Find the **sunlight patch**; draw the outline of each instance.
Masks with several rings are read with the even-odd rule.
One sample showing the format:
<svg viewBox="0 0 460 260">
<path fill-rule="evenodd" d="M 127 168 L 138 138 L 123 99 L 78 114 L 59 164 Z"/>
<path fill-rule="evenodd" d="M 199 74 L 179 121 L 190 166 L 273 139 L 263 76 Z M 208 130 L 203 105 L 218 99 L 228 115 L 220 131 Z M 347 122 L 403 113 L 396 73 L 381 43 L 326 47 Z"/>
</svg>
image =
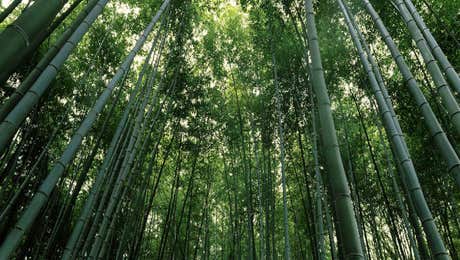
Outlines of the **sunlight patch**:
<svg viewBox="0 0 460 260">
<path fill-rule="evenodd" d="M 132 7 L 127 4 L 123 3 L 116 3 L 116 4 L 112 4 L 113 7 L 115 5 L 115 9 L 117 14 L 120 14 L 125 16 L 130 15 L 138 16 L 139 15 L 141 10 L 140 9 L 139 7 Z"/>
<path fill-rule="evenodd" d="M 5 8 L 13 1 L 11 0 L 2 0 L 1 2 L 1 6 Z"/>
</svg>

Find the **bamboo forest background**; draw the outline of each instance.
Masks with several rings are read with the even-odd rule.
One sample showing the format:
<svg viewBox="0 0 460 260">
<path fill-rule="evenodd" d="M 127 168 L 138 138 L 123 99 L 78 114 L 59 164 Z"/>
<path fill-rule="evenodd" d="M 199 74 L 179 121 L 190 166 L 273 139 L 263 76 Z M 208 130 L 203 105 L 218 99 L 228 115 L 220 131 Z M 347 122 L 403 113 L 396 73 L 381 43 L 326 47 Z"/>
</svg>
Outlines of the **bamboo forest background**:
<svg viewBox="0 0 460 260">
<path fill-rule="evenodd" d="M 228 0 L 2 0 L 0 13 L 0 259 L 380 259 L 460 259 L 460 161 L 458 157 L 460 134 L 460 28 L 460 0 Z"/>
</svg>

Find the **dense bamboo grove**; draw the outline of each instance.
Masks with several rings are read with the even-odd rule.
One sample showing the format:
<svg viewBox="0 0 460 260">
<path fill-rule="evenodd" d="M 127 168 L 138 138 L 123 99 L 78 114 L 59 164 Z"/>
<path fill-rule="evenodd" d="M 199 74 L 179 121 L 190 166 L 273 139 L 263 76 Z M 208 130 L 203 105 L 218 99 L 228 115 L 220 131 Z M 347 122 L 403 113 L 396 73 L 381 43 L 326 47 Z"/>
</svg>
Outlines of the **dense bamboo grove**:
<svg viewBox="0 0 460 260">
<path fill-rule="evenodd" d="M 0 259 L 460 259 L 460 161 L 459 157 L 460 109 L 460 1 L 408 0 L 240 0 L 225 1 L 177 0 L 5 0 L 0 2 Z"/>
</svg>

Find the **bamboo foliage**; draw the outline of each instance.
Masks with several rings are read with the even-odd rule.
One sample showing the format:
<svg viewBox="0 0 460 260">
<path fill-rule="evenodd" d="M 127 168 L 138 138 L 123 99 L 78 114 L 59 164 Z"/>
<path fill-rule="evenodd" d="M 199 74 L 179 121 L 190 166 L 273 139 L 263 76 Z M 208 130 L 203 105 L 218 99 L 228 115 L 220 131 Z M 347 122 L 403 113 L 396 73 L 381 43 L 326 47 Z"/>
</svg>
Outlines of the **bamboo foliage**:
<svg viewBox="0 0 460 260">
<path fill-rule="evenodd" d="M 0 75 L 8 79 L 0 95 L 0 259 L 269 259 L 456 259 L 460 230 L 458 200 L 460 181 L 460 163 L 456 149 L 456 89 L 448 62 L 456 68 L 456 33 L 454 14 L 455 1 L 423 2 L 431 16 L 424 17 L 438 39 L 433 37 L 411 0 L 379 2 L 378 13 L 396 8 L 381 18 L 369 1 L 331 1 L 295 0 L 246 1 L 114 0 L 64 0 L 65 6 L 47 22 Z M 11 0 L 9 8 L 2 2 L 0 16 L 12 22 L 40 2 Z M 407 64 L 403 53 L 413 54 Z"/>
</svg>

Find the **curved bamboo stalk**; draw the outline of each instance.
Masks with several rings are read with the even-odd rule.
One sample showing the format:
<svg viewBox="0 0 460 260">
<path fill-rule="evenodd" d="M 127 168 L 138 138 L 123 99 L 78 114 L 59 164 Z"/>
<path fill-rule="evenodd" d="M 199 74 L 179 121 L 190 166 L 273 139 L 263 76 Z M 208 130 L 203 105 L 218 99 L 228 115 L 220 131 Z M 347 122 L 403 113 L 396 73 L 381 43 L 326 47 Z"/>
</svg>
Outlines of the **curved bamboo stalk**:
<svg viewBox="0 0 460 260">
<path fill-rule="evenodd" d="M 342 128 L 344 128 L 344 147 L 343 152 L 345 156 L 347 162 L 347 166 L 346 173 L 350 181 L 351 197 L 354 203 L 353 205 L 358 225 L 358 231 L 360 235 L 361 245 L 363 249 L 364 258 L 368 260 L 370 252 L 368 237 L 367 238 L 366 222 L 365 217 L 363 213 L 363 200 L 361 195 L 359 192 L 361 189 L 363 183 L 359 183 L 359 181 L 356 177 L 357 172 L 355 169 L 355 165 L 352 159 L 349 139 L 348 126 L 346 125 Z M 364 175 L 367 176 L 368 174 L 365 164 L 367 163 L 366 159 L 363 157 L 361 157 L 364 171 Z M 343 121 L 343 116 L 339 114 L 339 120 Z M 342 113 L 342 109 L 340 104 L 339 109 L 339 113 Z M 361 153 L 364 153 L 364 147 L 361 147 Z M 361 144 L 363 142 L 361 135 L 360 137 Z"/>
<path fill-rule="evenodd" d="M 43 42 L 51 36 L 51 35 L 62 23 L 73 11 L 81 2 L 83 0 L 76 0 L 65 11 L 54 20 L 52 24 L 39 33 L 31 42 L 20 54 L 16 56 L 14 60 L 10 61 L 9 66 L 5 70 L 0 72 L 0 84 L 6 81 L 13 72 L 17 69 L 19 65 L 27 63 L 27 58 L 31 57 L 32 55 Z"/>
<path fill-rule="evenodd" d="M 369 135 L 365 121 L 363 112 L 361 110 L 360 105 L 356 97 L 352 92 L 352 98 L 354 102 L 358 115 L 359 121 L 363 130 L 366 144 L 370 154 L 371 160 L 375 173 L 377 177 L 377 183 L 380 189 L 384 202 L 388 216 L 385 219 L 389 227 L 392 238 L 393 246 L 398 249 L 400 255 L 398 257 L 405 259 L 404 251 L 401 247 L 401 242 L 395 222 L 394 215 L 389 209 L 391 209 L 391 204 L 384 185 L 380 167 L 377 162 L 377 156 L 373 146 L 372 147 L 371 139 Z M 381 250 L 380 245 L 376 250 Z M 372 228 L 376 228 L 373 225 Z M 347 146 L 349 145 L 347 142 Z M 382 259 L 382 257 L 379 258 Z"/>
<path fill-rule="evenodd" d="M 439 63 L 443 70 L 448 80 L 451 84 L 451 86 L 456 92 L 460 94 L 460 78 L 458 74 L 453 67 L 446 56 L 429 29 L 426 25 L 423 19 L 417 11 L 411 0 L 404 0 L 405 5 L 422 33 L 430 48 L 434 56 Z"/>
<path fill-rule="evenodd" d="M 240 136 L 240 143 L 241 155 L 243 170 L 245 174 L 245 178 L 244 183 L 246 196 L 247 216 L 248 246 L 249 250 L 248 255 L 249 260 L 256 260 L 256 252 L 254 231 L 253 214 L 252 182 L 252 174 L 251 167 L 248 162 L 246 151 L 246 145 L 244 133 L 244 127 L 243 118 L 241 110 L 241 105 L 237 88 L 233 74 L 232 75 L 232 80 L 235 85 L 233 86 L 237 107 L 238 128 Z M 197 249 L 195 247 L 195 252 Z"/>
<path fill-rule="evenodd" d="M 381 121 L 376 120 L 377 124 L 378 134 L 379 143 L 383 148 L 385 159 L 387 166 L 387 171 L 391 180 L 391 184 L 393 193 L 396 197 L 398 204 L 399 209 L 401 210 L 404 227 L 408 237 L 409 237 L 409 241 L 415 260 L 421 260 L 420 255 L 415 242 L 414 236 L 409 224 L 409 217 L 402 198 L 400 189 L 397 182 L 393 169 L 393 162 L 392 157 L 387 145 L 384 141 L 384 135 L 382 132 L 382 126 Z M 375 102 L 373 102 L 373 107 L 372 105 L 374 117 L 377 115 Z"/>
<path fill-rule="evenodd" d="M 152 207 L 153 199 L 154 199 L 163 170 L 164 164 L 166 161 L 164 160 L 162 165 L 160 171 L 150 195 L 147 202 L 145 200 L 146 208 L 140 216 L 138 227 L 138 231 L 139 235 L 136 236 L 131 248 L 132 250 L 132 256 L 136 258 L 141 246 L 141 242 L 144 235 L 144 230 L 146 226 L 148 217 Z M 166 124 L 168 120 L 164 120 L 162 128 L 161 126 L 160 136 L 157 141 L 152 153 L 152 157 L 149 161 L 147 169 L 145 173 L 146 176 L 152 176 L 153 168 L 158 152 L 158 148 L 161 140 L 164 135 Z M 142 145 L 142 148 L 140 154 L 141 158 L 139 163 L 134 167 L 137 168 L 142 167 L 145 157 L 147 153 L 143 152 L 147 144 L 151 142 L 152 135 L 148 133 Z M 153 119 L 149 125 L 152 130 L 155 126 L 155 123 L 167 100 L 167 94 L 161 103 Z M 170 101 L 166 110 L 165 115 L 169 115 L 172 107 L 173 102 Z M 167 152 L 167 156 L 169 156 L 169 150 L 171 146 L 168 146 Z M 174 88 L 170 87 L 168 90 L 168 94 Z M 145 187 L 145 194 L 147 190 Z M 122 248 L 119 248 L 120 252 Z"/>
<path fill-rule="evenodd" d="M 321 135 L 324 145 L 324 151 L 327 170 L 331 177 L 330 180 L 331 191 L 333 196 L 337 217 L 339 223 L 338 230 L 344 250 L 344 258 L 363 259 L 364 257 L 363 252 L 358 231 L 357 223 L 353 208 L 348 181 L 346 177 L 340 152 L 334 123 L 332 114 L 330 101 L 324 77 L 314 16 L 313 5 L 312 0 L 305 0 L 305 8 L 307 16 L 308 39 L 310 51 L 312 68 L 311 81 L 317 99 L 320 127 L 322 128 Z"/>
<path fill-rule="evenodd" d="M 129 131 L 129 127 L 125 127 L 128 123 L 128 112 L 130 109 L 129 103 L 118 125 L 106 155 L 98 173 L 95 181 L 87 198 L 75 225 L 70 236 L 69 237 L 65 247 L 62 259 L 69 259 L 72 255 L 76 248 L 80 247 L 76 245 L 80 239 L 81 234 L 87 225 L 89 218 L 98 194 L 106 179 L 111 179 L 109 178 L 115 174 L 109 174 L 110 176 L 105 175 L 109 169 L 109 166 L 114 159 L 115 155 L 122 143 L 126 134 L 125 132 Z"/>
<path fill-rule="evenodd" d="M 326 251 L 325 249 L 324 240 L 323 214 L 322 208 L 323 206 L 322 200 L 323 194 L 322 188 L 323 182 L 320 167 L 318 151 L 318 140 L 316 116 L 316 110 L 314 104 L 314 99 L 313 94 L 311 90 L 311 86 L 309 86 L 310 90 L 310 102 L 313 107 L 311 112 L 312 130 L 311 137 L 312 135 L 312 141 L 311 141 L 313 145 L 312 149 L 312 153 L 314 162 L 315 183 L 315 197 L 316 201 L 315 228 L 317 229 L 318 241 L 319 248 L 318 249 L 318 254 L 319 260 L 324 260 Z M 333 255 L 334 248 L 331 248 L 331 255 Z"/>
<path fill-rule="evenodd" d="M 119 177 L 116 182 L 115 186 L 112 192 L 109 203 L 106 210 L 103 215 L 103 219 L 96 236 L 89 256 L 92 258 L 96 258 L 98 256 L 107 233 L 110 229 L 110 222 L 115 214 L 117 205 L 123 198 L 123 189 L 125 189 L 127 185 L 124 181 L 129 174 L 129 178 L 131 178 L 130 174 L 134 160 L 137 154 L 137 150 L 141 143 L 141 138 L 139 138 L 140 133 L 144 132 L 146 124 L 141 125 L 141 116 L 138 116 L 136 120 L 136 126 L 135 126 L 132 134 L 130 143 L 127 148 L 125 158 L 127 158 L 123 164 L 121 168 Z M 138 115 L 143 115 L 144 113 L 145 105 L 142 105 L 139 111 Z M 148 92 L 145 100 L 147 101 L 149 96 Z M 148 114 L 150 114 L 152 110 L 150 109 Z M 152 104 L 151 108 L 154 106 Z M 145 116 L 147 117 L 150 115 Z"/>
<path fill-rule="evenodd" d="M 315 190 L 314 194 L 315 200 L 315 205 L 313 207 L 315 211 L 312 218 L 314 232 L 312 235 L 317 237 L 312 239 L 314 240 L 316 247 L 316 253 L 312 252 L 314 257 L 316 254 L 319 260 L 324 260 L 326 252 L 324 240 L 323 212 L 322 207 L 323 207 L 322 198 L 323 194 L 322 187 L 322 178 L 320 168 L 318 149 L 318 141 L 316 111 L 314 103 L 314 97 L 312 90 L 311 82 L 305 77 L 310 95 L 310 103 L 312 107 L 311 112 L 312 129 L 311 132 L 312 153 L 314 165 Z M 307 63 L 305 67 L 310 75 L 311 67 L 309 63 L 308 65 L 307 38 L 305 25 L 301 17 L 300 12 L 297 8 L 297 16 L 301 22 L 302 35 L 296 25 L 293 15 L 290 11 L 289 14 L 295 26 L 295 30 L 298 38 L 302 44 L 305 62 Z M 302 162 L 305 164 L 304 154 L 303 153 L 302 144 L 299 132 L 299 144 L 301 152 Z M 304 123 L 308 122 L 307 117 L 305 113 L 301 113 Z M 296 94 L 295 101 L 296 107 L 298 107 L 300 103 L 298 96 Z M 309 136 L 307 127 L 305 127 L 305 136 Z M 333 258 L 333 249 L 332 248 L 331 253 Z M 307 183 L 307 193 L 309 194 Z M 307 178 L 306 173 L 304 178 Z"/>
<path fill-rule="evenodd" d="M 460 133 L 460 109 L 457 101 L 450 90 L 446 81 L 425 39 L 417 26 L 416 22 L 411 16 L 409 12 L 404 4 L 402 0 L 395 0 L 396 4 L 404 21 L 406 24 L 412 37 L 420 51 L 428 71 L 430 73 L 431 77 L 437 88 L 438 93 L 442 100 L 444 105 L 448 112 L 451 120 L 457 131 L 457 133 Z"/>
<path fill-rule="evenodd" d="M 8 258 L 15 250 L 18 247 L 23 235 L 28 231 L 30 227 L 35 221 L 41 209 L 46 203 L 55 186 L 64 172 L 66 166 L 71 162 L 83 140 L 83 138 L 89 131 L 110 97 L 112 91 L 115 87 L 120 79 L 127 73 L 136 55 L 144 44 L 153 28 L 163 12 L 169 4 L 171 0 L 165 0 L 159 10 L 146 28 L 134 47 L 109 83 L 107 87 L 99 97 L 95 104 L 73 137 L 62 156 L 54 166 L 50 173 L 44 181 L 28 206 L 25 210 L 12 230 L 8 234 L 0 248 L 0 258 Z M 94 21 L 102 10 L 102 6 L 98 5 L 99 8 L 93 10 L 88 17 Z M 101 0 L 100 4 L 106 4 L 108 0 Z M 89 28 L 87 23 L 84 27 Z"/>
<path fill-rule="evenodd" d="M 447 29 L 448 26 L 440 13 L 435 11 L 433 8 L 432 4 L 431 4 L 426 0 L 422 0 L 423 3 L 428 10 L 431 16 L 436 20 L 437 24 L 440 28 L 445 28 L 448 30 L 448 34 L 450 38 L 454 41 L 458 49 L 459 46 L 460 48 L 460 43 L 459 41 L 452 30 L 452 28 Z"/>
<path fill-rule="evenodd" d="M 405 174 L 404 179 L 406 179 L 406 183 L 409 194 L 416 206 L 416 210 L 418 215 L 421 220 L 430 245 L 431 252 L 436 259 L 448 259 L 448 254 L 446 250 L 442 239 L 437 228 L 430 210 L 425 200 L 424 195 L 420 186 L 418 178 L 409 153 L 406 148 L 407 146 L 403 137 L 399 134 L 386 102 L 371 66 L 365 54 L 360 40 L 348 14 L 345 10 L 342 0 L 338 0 L 339 5 L 343 11 L 349 31 L 362 63 L 363 67 L 367 74 L 370 82 L 370 86 L 374 94 L 386 130 L 394 151 Z"/>
<path fill-rule="evenodd" d="M 69 217 L 72 212 L 77 201 L 77 198 L 87 178 L 90 169 L 96 156 L 101 144 L 103 136 L 107 127 L 109 121 L 112 117 L 114 111 L 121 97 L 122 89 L 120 88 L 113 103 L 111 104 L 109 112 L 108 112 L 96 139 L 96 143 L 94 144 L 91 152 L 86 158 L 77 180 L 71 196 L 68 203 L 63 207 L 63 215 L 58 220 L 53 229 L 53 231 L 49 237 L 47 245 L 45 249 L 44 256 L 49 258 L 50 250 L 55 243 L 55 241 L 60 230 L 62 229 L 63 221 Z M 125 76 L 124 80 L 127 78 Z"/>
<path fill-rule="evenodd" d="M 117 143 L 115 152 L 109 160 L 109 165 L 105 168 L 101 168 L 100 173 L 108 173 L 105 179 L 102 179 L 101 183 L 95 183 L 96 186 L 92 189 L 96 191 L 85 201 L 85 210 L 80 215 L 79 221 L 73 231 L 74 233 L 77 227 L 79 230 L 81 232 L 74 244 L 73 253 L 77 258 L 85 256 L 85 254 L 94 235 L 97 230 L 97 226 L 101 218 L 105 203 L 106 203 L 113 189 L 114 183 L 118 179 L 120 166 L 123 160 L 123 156 L 129 141 L 129 137 L 132 133 L 134 126 L 131 124 L 132 118 L 128 118 L 128 120 L 125 124 L 122 135 Z M 104 192 L 100 195 L 100 189 L 104 188 Z M 94 215 L 91 223 L 91 215 L 94 211 Z M 88 232 L 84 234 L 84 232 L 89 228 Z M 135 105 L 138 109 L 139 104 Z M 90 208 L 86 208 L 87 205 Z"/>
<path fill-rule="evenodd" d="M 0 71 L 3 73 L 10 65 L 34 40 L 53 20 L 57 14 L 62 8 L 66 0 L 36 0 L 33 5 L 28 8 L 9 26 L 2 32 L 0 34 L 0 49 L 2 50 L 0 53 Z"/>
<path fill-rule="evenodd" d="M 62 118 L 70 112 L 72 108 L 71 106 L 67 106 L 66 110 L 60 115 L 60 119 L 56 121 L 59 123 L 54 129 L 50 137 L 42 151 L 38 157 L 36 161 L 28 172 L 26 178 L 16 192 L 16 193 L 5 208 L 0 215 L 0 224 L 2 220 L 8 213 L 12 208 L 16 201 L 23 192 L 24 189 L 29 182 L 31 178 L 35 175 L 35 171 L 38 166 L 39 162 L 41 161 L 48 149 L 51 144 L 55 139 L 57 135 L 58 131 L 62 130 L 63 124 L 64 122 Z M 80 79 L 79 86 L 83 86 L 88 81 L 88 75 L 93 68 L 94 62 L 87 68 L 87 69 L 84 75 Z M 100 42 L 99 47 L 94 55 L 97 56 L 100 52 L 102 45 L 106 38 L 106 36 L 104 36 L 103 40 Z"/>
<path fill-rule="evenodd" d="M 283 119 L 281 109 L 282 98 L 279 87 L 278 78 L 278 70 L 275 55 L 274 45 L 273 38 L 273 32 L 271 32 L 271 49 L 272 67 L 274 79 L 276 105 L 278 125 L 278 136 L 280 143 L 280 153 L 279 157 L 281 168 L 280 167 L 281 175 L 283 207 L 284 234 L 285 250 L 285 259 L 289 260 L 291 252 L 289 234 L 289 224 L 287 204 L 287 190 L 285 168 L 285 157 L 284 138 Z"/>
<path fill-rule="evenodd" d="M 257 198 L 259 214 L 259 232 L 260 240 L 259 245 L 260 255 L 260 259 L 265 259 L 265 245 L 263 221 L 263 209 L 262 200 L 261 177 L 261 173 L 260 160 L 258 151 L 259 151 L 258 143 L 255 131 L 256 129 L 255 123 L 253 117 L 251 117 L 251 134 L 253 145 L 253 151 L 255 163 L 255 168 L 257 175 Z"/>
<path fill-rule="evenodd" d="M 85 202 L 84 206 L 68 240 L 64 250 L 63 259 L 69 259 L 73 253 L 77 244 L 79 236 L 84 229 L 89 218 L 90 212 L 96 197 L 105 179 L 105 174 L 108 170 L 109 166 L 114 158 L 114 154 L 118 148 L 122 137 L 127 128 L 126 126 L 128 122 L 129 113 L 131 110 L 136 96 L 140 89 L 141 83 L 144 78 L 147 68 L 153 54 L 155 44 L 152 44 L 139 76 L 135 87 L 130 96 L 131 96 L 120 120 L 117 126 L 116 130 L 103 161 L 103 163 L 98 174 L 88 197 Z"/>
<path fill-rule="evenodd" d="M 100 250 L 103 242 L 102 237 L 103 239 L 110 224 L 109 221 L 113 214 L 113 210 L 115 206 L 123 197 L 119 195 L 121 190 L 125 187 L 124 179 L 131 173 L 132 165 L 135 159 L 141 143 L 141 138 L 138 136 L 145 131 L 147 124 L 141 124 L 145 119 L 150 117 L 158 97 L 158 94 L 162 87 L 161 83 L 154 93 L 153 97 L 150 97 L 150 93 L 154 85 L 156 78 L 160 59 L 164 44 L 165 38 L 164 36 L 158 50 L 159 54 L 156 61 L 155 67 L 153 68 L 151 77 L 147 83 L 147 91 L 140 109 L 139 110 L 135 121 L 135 125 L 127 148 L 125 152 L 125 160 L 121 167 L 120 174 L 116 182 L 106 210 L 103 215 L 102 223 L 98 231 L 89 256 L 94 258 L 98 256 Z M 146 115 L 144 113 L 150 99 L 152 99 L 150 107 Z"/>
<path fill-rule="evenodd" d="M 364 0 L 365 5 L 368 12 L 371 16 L 379 31 L 382 37 L 389 49 L 407 85 L 409 92 L 417 104 L 423 116 L 424 122 L 441 154 L 447 164 L 449 173 L 452 174 L 458 187 L 460 187 L 460 160 L 456 152 L 439 122 L 430 105 L 426 99 L 409 67 L 402 56 L 396 45 L 379 16 L 370 3 L 366 0 Z M 456 129 L 458 134 L 460 133 L 460 129 Z M 372 54 L 367 56 L 372 57 Z"/>
<path fill-rule="evenodd" d="M 71 25 L 59 38 L 50 48 L 39 62 L 24 80 L 16 89 L 10 97 L 1 105 L 0 110 L 0 121 L 3 121 L 35 82 L 40 75 L 45 69 L 67 41 L 71 37 L 73 32 L 80 26 L 82 22 L 99 1 L 100 0 L 91 0 L 87 5 L 84 10 L 82 10 L 74 21 Z"/>
<path fill-rule="evenodd" d="M 0 15 L 0 23 L 2 23 L 11 13 L 22 1 L 23 0 L 15 0 L 11 3 L 10 3 L 6 9 L 4 9 Z"/>
<path fill-rule="evenodd" d="M 57 74 L 60 67 L 61 67 L 91 26 L 102 12 L 108 0 L 100 0 L 84 20 L 72 34 L 72 35 L 40 75 L 24 96 L 15 107 L 0 124 L 0 132 L 4 133 L 0 137 L 0 154 L 3 153 L 10 140 L 14 135 L 28 114 L 39 101 L 41 97 L 49 87 L 50 84 Z M 121 77 L 123 72 L 121 70 L 117 75 L 117 82 Z"/>
</svg>

